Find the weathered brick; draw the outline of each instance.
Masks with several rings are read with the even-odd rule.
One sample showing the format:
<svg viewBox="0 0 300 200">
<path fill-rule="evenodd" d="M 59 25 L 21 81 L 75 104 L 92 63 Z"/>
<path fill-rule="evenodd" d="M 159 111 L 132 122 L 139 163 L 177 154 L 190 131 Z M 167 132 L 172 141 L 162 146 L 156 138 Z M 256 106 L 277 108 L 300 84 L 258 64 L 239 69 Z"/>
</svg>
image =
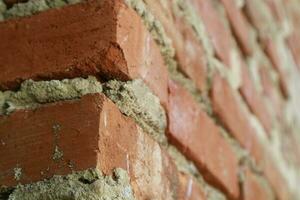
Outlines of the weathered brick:
<svg viewBox="0 0 300 200">
<path fill-rule="evenodd" d="M 294 59 L 297 64 L 299 69 L 300 69 L 300 33 L 299 35 L 300 31 L 300 30 L 298 31 L 295 30 L 288 38 L 287 40 L 289 47 L 290 48 L 293 55 Z"/>
<path fill-rule="evenodd" d="M 268 187 L 267 182 L 266 183 L 263 179 L 249 170 L 251 169 L 246 169 L 244 172 L 244 176 L 242 188 L 243 190 L 242 195 L 243 193 L 242 198 L 244 200 L 255 200 L 253 199 L 260 200 L 274 200 L 275 198 L 271 190 L 272 189 Z"/>
<path fill-rule="evenodd" d="M 281 200 L 287 200 L 292 199 L 291 196 L 290 192 L 288 189 L 288 187 L 286 181 L 281 173 L 278 169 L 276 165 L 276 162 L 269 156 L 265 158 L 265 164 L 263 170 L 265 176 L 272 187 L 277 196 L 278 199 Z"/>
<path fill-rule="evenodd" d="M 200 15 L 204 23 L 206 29 L 214 47 L 216 54 L 216 55 L 220 60 L 224 62 L 226 66 L 230 67 L 231 65 L 231 49 L 233 48 L 232 43 L 232 39 L 230 31 L 228 31 L 221 20 L 219 15 L 216 10 L 213 6 L 211 1 L 203 0 L 190 0 L 190 1 Z"/>
<path fill-rule="evenodd" d="M 252 55 L 253 51 L 253 40 L 251 31 L 249 24 L 244 15 L 238 7 L 235 1 L 233 0 L 222 0 L 222 2 L 227 12 L 228 17 L 230 21 L 233 31 L 241 47 L 241 48 L 246 55 Z"/>
<path fill-rule="evenodd" d="M 195 82 L 197 86 L 200 90 L 204 90 L 206 87 L 207 65 L 207 61 L 204 52 L 203 48 L 194 31 L 192 27 L 187 22 L 183 15 L 175 12 L 173 8 L 175 3 L 174 0 L 168 2 L 159 0 L 157 1 L 149 0 L 144 1 L 151 12 L 162 24 L 166 33 L 171 40 L 174 47 L 176 51 L 176 58 L 179 64 L 179 69 Z"/>
<path fill-rule="evenodd" d="M 252 77 L 251 79 L 249 70 L 245 64 L 242 67 L 242 79 L 243 81 L 241 86 L 240 91 L 243 97 L 248 105 L 250 109 L 258 118 L 262 124 L 266 131 L 266 132 L 270 134 L 272 130 L 272 116 L 266 105 L 264 100 L 261 95 L 256 89 Z"/>
<path fill-rule="evenodd" d="M 0 154 L 0 170 L 1 174 L 0 179 L 0 185 L 14 186 L 18 183 L 29 183 L 51 177 L 55 174 L 64 175 L 70 173 L 74 170 L 84 170 L 90 168 L 97 168 L 101 170 L 106 174 L 110 174 L 112 170 L 117 167 L 123 168 L 129 172 L 131 180 L 137 199 L 172 199 L 177 193 L 178 172 L 167 154 L 161 149 L 159 145 L 146 134 L 129 118 L 122 115 L 114 104 L 103 95 L 97 94 L 84 96 L 81 100 L 68 101 L 45 105 L 35 110 L 21 110 L 0 118 L 0 139 L 1 143 Z M 14 169 L 21 169 L 20 179 L 16 180 Z"/>
<path fill-rule="evenodd" d="M 265 43 L 269 38 L 269 37 L 274 35 L 276 28 L 276 24 L 274 23 L 275 21 L 269 8 L 267 5 L 266 1 L 254 0 L 246 0 L 245 3 L 245 11 L 247 16 L 251 23 L 256 29 L 258 33 L 258 36 L 261 42 L 265 45 Z"/>
<path fill-rule="evenodd" d="M 180 173 L 179 177 L 180 185 L 180 192 L 178 198 L 180 200 L 206 200 L 204 189 L 201 187 L 193 177 L 184 173 Z"/>
<path fill-rule="evenodd" d="M 102 1 L 90 0 L 78 4 L 64 7 L 60 9 L 52 9 L 29 17 L 4 21 L 0 23 L 0 37 L 2 42 L 0 44 L 0 67 L 1 71 L 0 78 L 0 89 L 9 89 L 17 87 L 20 82 L 29 78 L 37 80 L 46 79 L 54 79 L 71 78 L 81 76 L 98 75 L 105 79 L 116 78 L 114 79 L 125 80 L 133 79 L 138 77 L 143 79 L 150 87 L 156 95 L 158 95 L 164 104 L 167 100 L 167 68 L 165 67 L 159 50 L 151 36 L 146 30 L 140 17 L 132 10 L 128 8 L 122 0 L 117 0 L 113 1 L 107 0 Z"/>
<path fill-rule="evenodd" d="M 284 102 L 280 92 L 281 91 L 276 88 L 278 88 L 276 83 L 273 81 L 272 81 L 270 72 L 266 67 L 262 66 L 259 70 L 259 73 L 262 87 L 262 91 L 264 95 L 265 96 L 269 99 L 273 109 L 278 119 L 282 118 Z"/>
<path fill-rule="evenodd" d="M 278 47 L 279 48 L 275 42 L 270 40 L 266 43 L 266 52 L 270 59 L 275 69 L 278 73 L 279 77 L 281 92 L 282 90 L 283 95 L 288 96 L 288 76 L 285 70 L 284 69 L 284 64 L 282 61 L 281 55 L 278 51 Z"/>
<path fill-rule="evenodd" d="M 233 137 L 237 139 L 239 143 L 253 155 L 257 161 L 262 161 L 263 149 L 259 142 L 254 129 L 250 123 L 249 119 L 246 112 L 242 109 L 241 104 L 238 98 L 238 93 L 235 93 L 226 80 L 221 77 L 220 75 L 216 74 L 213 79 L 211 95 L 213 111 L 216 116 L 220 119 L 220 121 Z"/>
<path fill-rule="evenodd" d="M 169 106 L 168 110 L 169 124 L 169 132 L 168 136 L 171 142 L 177 146 L 189 159 L 193 160 L 196 165 L 207 180 L 212 184 L 216 185 L 229 195 L 231 198 L 236 199 L 239 195 L 238 180 L 237 176 L 238 172 L 238 165 L 236 156 L 229 145 L 221 135 L 219 128 L 216 125 L 208 116 L 205 112 L 200 109 L 199 105 L 195 102 L 190 94 L 177 84 L 171 81 L 169 83 Z"/>
<path fill-rule="evenodd" d="M 256 29 L 257 29 L 260 42 L 263 48 L 264 49 L 273 65 L 274 69 L 278 72 L 280 80 L 280 84 L 282 92 L 286 96 L 288 95 L 287 82 L 288 77 L 285 71 L 285 67 L 280 55 L 278 51 L 278 45 L 279 27 L 270 9 L 265 1 L 255 0 L 246 0 L 246 10 L 249 18 Z"/>
</svg>

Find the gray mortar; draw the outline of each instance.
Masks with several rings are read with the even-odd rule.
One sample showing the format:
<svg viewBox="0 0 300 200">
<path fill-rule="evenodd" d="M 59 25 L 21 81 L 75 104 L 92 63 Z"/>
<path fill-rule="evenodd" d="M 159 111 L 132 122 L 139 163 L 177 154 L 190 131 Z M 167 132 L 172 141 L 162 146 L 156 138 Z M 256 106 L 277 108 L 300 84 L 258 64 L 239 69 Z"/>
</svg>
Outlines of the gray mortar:
<svg viewBox="0 0 300 200">
<path fill-rule="evenodd" d="M 39 199 L 48 200 L 59 200 L 63 199 L 68 200 L 107 200 L 111 199 L 120 200 L 134 200 L 135 198 L 130 184 L 130 180 L 128 175 L 126 171 L 118 168 L 114 170 L 113 176 L 104 176 L 99 170 L 91 169 L 84 171 L 65 176 L 55 176 L 51 179 L 38 182 L 32 184 L 24 185 L 18 185 L 12 192 L 6 200 L 41 200 Z"/>
<path fill-rule="evenodd" d="M 0 0 L 0 21 L 4 20 L 4 18 L 3 14 L 6 10 L 7 9 L 6 4 L 2 1 L 4 0 Z"/>
<path fill-rule="evenodd" d="M 86 94 L 95 93 L 102 93 L 102 88 L 101 83 L 94 77 L 91 76 L 86 79 L 82 78 L 69 79 L 65 79 L 61 81 L 57 80 L 45 81 L 39 81 L 27 80 L 21 84 L 20 90 L 16 92 L 12 91 L 0 92 L 0 114 L 8 114 L 18 109 L 27 109 L 34 108 L 42 104 L 54 102 L 64 100 L 69 100 L 79 98 Z"/>
<path fill-rule="evenodd" d="M 53 8 L 59 8 L 64 6 L 68 4 L 72 4 L 81 2 L 83 0 L 30 0 L 27 2 L 14 4 L 11 8 L 7 9 L 3 9 L 5 8 L 3 1 L 4 0 L 0 0 L 0 20 L 8 19 L 12 18 L 28 16 L 33 15 L 40 12 Z"/>
<path fill-rule="evenodd" d="M 162 25 L 158 20 L 156 20 L 152 13 L 147 10 L 145 3 L 141 0 L 125 0 L 125 2 L 139 14 L 142 18 L 148 30 L 152 35 L 155 40 L 160 47 L 162 55 L 167 59 L 171 59 L 175 56 L 175 51 L 172 45 L 172 41 L 168 38 Z"/>
<path fill-rule="evenodd" d="M 157 141 L 162 144 L 167 142 L 164 134 L 166 126 L 166 116 L 165 112 L 163 108 L 160 104 L 159 98 L 152 94 L 151 90 L 144 84 L 142 80 L 138 79 L 132 81 L 124 82 L 113 80 L 107 82 L 103 84 L 103 90 L 104 94 L 110 98 L 119 108 L 121 112 L 133 118 L 137 123 L 139 125 Z"/>
</svg>

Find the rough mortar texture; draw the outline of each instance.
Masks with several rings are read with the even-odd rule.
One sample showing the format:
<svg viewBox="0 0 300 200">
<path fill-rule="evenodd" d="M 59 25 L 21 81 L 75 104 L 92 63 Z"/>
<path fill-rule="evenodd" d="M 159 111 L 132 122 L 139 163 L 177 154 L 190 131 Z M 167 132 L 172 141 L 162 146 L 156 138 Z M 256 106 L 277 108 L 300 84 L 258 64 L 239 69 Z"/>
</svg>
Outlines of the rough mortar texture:
<svg viewBox="0 0 300 200">
<path fill-rule="evenodd" d="M 117 105 L 121 111 L 128 116 L 132 117 L 141 127 L 155 139 L 161 143 L 166 143 L 166 139 L 164 134 L 166 126 L 166 116 L 165 112 L 158 99 L 143 82 L 142 80 L 138 79 L 132 81 L 124 82 L 113 80 L 109 81 L 103 85 L 103 90 L 104 94 L 110 98 Z"/>
<path fill-rule="evenodd" d="M 152 35 L 155 40 L 159 45 L 160 46 L 162 55 L 167 58 L 171 58 L 175 56 L 175 51 L 172 45 L 172 41 L 167 36 L 161 23 L 157 20 L 155 18 L 152 13 L 147 10 L 145 3 L 141 0 L 125 0 L 125 2 L 139 14 L 143 19 L 144 23 L 149 31 L 150 31 Z"/>
<path fill-rule="evenodd" d="M 34 108 L 42 104 L 47 103 L 54 102 L 62 100 L 69 100 L 79 98 L 84 95 L 92 93 L 98 93 L 102 92 L 102 88 L 101 83 L 97 81 L 96 77 L 88 77 L 87 79 L 81 78 L 69 79 L 65 79 L 61 81 L 57 80 L 45 81 L 39 81 L 27 80 L 21 84 L 21 86 L 19 90 L 15 92 L 11 91 L 0 92 L 0 114 L 8 114 L 12 112 L 17 109 Z"/>
<path fill-rule="evenodd" d="M 9 19 L 11 18 L 29 16 L 52 8 L 58 8 L 64 6 L 68 4 L 72 4 L 77 3 L 82 1 L 80 0 L 29 0 L 28 2 L 22 3 L 18 3 L 14 4 L 11 8 L 7 9 L 5 5 L 2 0 L 0 2 L 0 21 L 2 15 L 2 20 L 5 19 Z"/>
<path fill-rule="evenodd" d="M 110 199 L 121 200 L 134 200 L 135 198 L 132 189 L 130 185 L 130 180 L 128 175 L 126 171 L 117 167 L 114 171 L 113 176 L 104 176 L 97 170 L 92 169 L 80 172 L 65 176 L 55 176 L 48 180 L 37 182 L 32 184 L 24 185 L 18 185 L 12 192 L 6 200 L 36 200 L 40 199 L 47 200 L 60 200 L 64 199 L 73 200 L 80 200 L 84 199 L 89 200 L 106 200 Z"/>
</svg>

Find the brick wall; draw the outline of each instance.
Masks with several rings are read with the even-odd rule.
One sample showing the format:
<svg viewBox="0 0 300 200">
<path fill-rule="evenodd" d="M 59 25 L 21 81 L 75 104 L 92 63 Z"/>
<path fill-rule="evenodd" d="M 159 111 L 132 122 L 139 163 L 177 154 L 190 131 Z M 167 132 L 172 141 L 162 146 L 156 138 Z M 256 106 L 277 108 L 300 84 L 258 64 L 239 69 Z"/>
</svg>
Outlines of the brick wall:
<svg viewBox="0 0 300 200">
<path fill-rule="evenodd" d="M 300 199 L 300 114 L 299 110 L 300 94 L 300 1 L 295 0 L 83 0 L 0 0 L 0 200 L 39 199 L 83 199 L 197 200 L 295 200 Z"/>
</svg>

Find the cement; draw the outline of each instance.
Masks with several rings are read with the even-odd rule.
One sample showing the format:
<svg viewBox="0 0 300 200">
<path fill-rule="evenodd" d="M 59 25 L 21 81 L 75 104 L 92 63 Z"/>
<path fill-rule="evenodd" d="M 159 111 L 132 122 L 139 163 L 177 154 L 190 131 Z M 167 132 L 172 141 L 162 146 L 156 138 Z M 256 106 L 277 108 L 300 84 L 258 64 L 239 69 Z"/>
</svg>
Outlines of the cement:
<svg viewBox="0 0 300 200">
<path fill-rule="evenodd" d="M 7 9 L 3 9 L 3 0 L 0 0 L 0 21 L 2 15 L 2 20 L 7 19 L 19 17 L 23 17 L 33 15 L 40 12 L 53 8 L 59 8 L 64 6 L 68 4 L 72 4 L 77 3 L 82 1 L 80 0 L 30 0 L 27 2 L 14 4 L 11 8 Z"/>
<path fill-rule="evenodd" d="M 95 93 L 102 93 L 102 88 L 101 83 L 97 81 L 96 77 L 89 77 L 86 79 L 83 78 L 65 79 L 61 81 L 57 80 L 45 81 L 39 81 L 27 80 L 21 84 L 20 88 L 17 92 L 11 91 L 0 92 L 0 115 L 8 114 L 18 109 L 27 109 L 34 108 L 42 104 L 54 102 L 62 100 L 67 100 L 79 98 L 86 94 Z"/>
<path fill-rule="evenodd" d="M 38 182 L 32 184 L 24 185 L 18 185 L 11 193 L 6 200 L 75 200 L 107 200 L 111 199 L 118 200 L 134 200 L 135 198 L 132 189 L 130 185 L 130 180 L 128 175 L 126 171 L 122 169 L 115 169 L 113 176 L 106 176 L 102 175 L 99 171 L 94 169 L 90 169 L 82 172 L 78 172 L 70 175 L 64 176 L 55 176 L 51 179 Z"/>
<path fill-rule="evenodd" d="M 107 96 L 118 106 L 122 113 L 133 118 L 136 122 L 139 125 L 156 140 L 161 143 L 166 143 L 166 139 L 164 134 L 166 127 L 166 116 L 165 112 L 163 108 L 160 104 L 159 100 L 143 82 L 142 80 L 138 79 L 132 81 L 124 82 L 113 80 L 107 82 L 103 84 L 103 93 Z"/>
</svg>

